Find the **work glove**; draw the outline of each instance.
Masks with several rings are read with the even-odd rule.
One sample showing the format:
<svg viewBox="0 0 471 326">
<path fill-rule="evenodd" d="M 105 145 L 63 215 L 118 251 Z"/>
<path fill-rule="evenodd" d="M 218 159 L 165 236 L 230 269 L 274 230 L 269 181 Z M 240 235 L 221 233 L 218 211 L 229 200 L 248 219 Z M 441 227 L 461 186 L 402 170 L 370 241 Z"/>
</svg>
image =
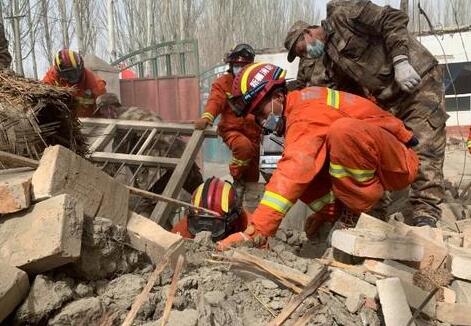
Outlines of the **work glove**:
<svg viewBox="0 0 471 326">
<path fill-rule="evenodd" d="M 207 127 L 210 123 L 208 119 L 204 118 L 198 118 L 194 123 L 194 125 L 195 129 L 202 130 L 206 129 Z"/>
<path fill-rule="evenodd" d="M 305 223 L 304 230 L 308 239 L 313 240 L 316 236 L 321 228 L 326 222 L 333 223 L 338 219 L 338 204 L 332 203 L 325 206 L 319 211 L 312 214 L 307 218 Z"/>
<path fill-rule="evenodd" d="M 402 90 L 411 93 L 417 88 L 421 81 L 420 77 L 416 71 L 410 64 L 406 55 L 398 55 L 393 58 L 393 62 L 395 74 L 395 79 L 398 84 Z"/>
<path fill-rule="evenodd" d="M 218 251 L 224 251 L 229 249 L 234 246 L 245 243 L 250 243 L 254 246 L 259 248 L 266 247 L 267 242 L 267 238 L 258 232 L 252 224 L 249 224 L 244 232 L 240 232 L 233 234 L 222 240 L 218 242 L 216 247 Z"/>
</svg>

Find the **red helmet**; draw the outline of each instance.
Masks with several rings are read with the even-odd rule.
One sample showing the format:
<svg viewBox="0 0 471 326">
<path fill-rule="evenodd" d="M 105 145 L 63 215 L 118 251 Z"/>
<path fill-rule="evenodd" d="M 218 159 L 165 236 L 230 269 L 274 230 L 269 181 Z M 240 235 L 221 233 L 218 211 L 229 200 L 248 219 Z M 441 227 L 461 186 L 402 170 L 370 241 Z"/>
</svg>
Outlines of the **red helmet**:
<svg viewBox="0 0 471 326">
<path fill-rule="evenodd" d="M 244 116 L 252 112 L 271 89 L 278 85 L 284 85 L 286 82 L 285 77 L 287 71 L 275 65 L 267 63 L 257 63 L 255 64 L 247 65 L 234 79 L 232 87 L 232 96 L 229 102 L 234 112 L 239 116 Z"/>
<path fill-rule="evenodd" d="M 82 75 L 84 69 L 84 65 L 83 60 L 80 54 L 69 49 L 65 48 L 58 51 L 58 52 L 54 58 L 53 65 L 56 70 L 62 78 L 71 83 L 74 84 L 79 82 Z"/>
<path fill-rule="evenodd" d="M 209 215 L 198 211 L 190 210 L 188 216 L 188 230 L 194 235 L 199 232 L 204 231 L 211 231 L 213 240 L 218 241 L 233 232 L 234 223 L 240 216 L 241 210 L 238 204 L 236 191 L 232 184 L 226 181 L 213 177 L 208 179 L 195 190 L 192 196 L 192 204 L 198 207 L 206 208 L 218 212 L 220 216 Z"/>
<path fill-rule="evenodd" d="M 254 50 L 250 45 L 242 43 L 243 44 L 239 44 L 232 49 L 229 53 L 227 53 L 224 61 L 225 63 L 234 64 L 249 64 L 254 62 L 255 55 L 255 51 Z"/>
</svg>

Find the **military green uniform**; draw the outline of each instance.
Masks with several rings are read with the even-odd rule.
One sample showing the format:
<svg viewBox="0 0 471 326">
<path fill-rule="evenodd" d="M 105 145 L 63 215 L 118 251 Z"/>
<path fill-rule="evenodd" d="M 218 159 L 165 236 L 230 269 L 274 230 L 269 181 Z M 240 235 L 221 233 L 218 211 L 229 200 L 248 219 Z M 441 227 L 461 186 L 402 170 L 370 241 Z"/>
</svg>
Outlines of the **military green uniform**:
<svg viewBox="0 0 471 326">
<path fill-rule="evenodd" d="M 2 69 L 9 68 L 12 60 L 12 58 L 8 50 L 8 42 L 5 36 L 4 28 L 3 24 L 0 23 L 0 69 Z"/>
<path fill-rule="evenodd" d="M 326 67 L 326 77 L 341 90 L 349 91 L 376 100 L 379 105 L 403 120 L 406 126 L 413 130 L 419 141 L 416 150 L 420 158 L 421 165 L 418 177 L 411 187 L 410 200 L 412 208 L 412 218 L 417 220 L 423 216 L 439 220 L 441 213 L 439 205 L 443 197 L 443 164 L 446 139 L 445 132 L 445 123 L 448 117 L 444 108 L 443 98 L 444 93 L 441 70 L 432 54 L 407 32 L 408 17 L 405 13 L 387 6 L 381 7 L 365 0 L 337 1 L 329 3 L 327 7 L 327 18 L 322 22 L 322 26 L 327 33 L 325 47 L 324 63 Z M 404 54 L 422 79 L 417 91 L 411 94 L 402 91 L 394 78 L 393 58 Z"/>
</svg>

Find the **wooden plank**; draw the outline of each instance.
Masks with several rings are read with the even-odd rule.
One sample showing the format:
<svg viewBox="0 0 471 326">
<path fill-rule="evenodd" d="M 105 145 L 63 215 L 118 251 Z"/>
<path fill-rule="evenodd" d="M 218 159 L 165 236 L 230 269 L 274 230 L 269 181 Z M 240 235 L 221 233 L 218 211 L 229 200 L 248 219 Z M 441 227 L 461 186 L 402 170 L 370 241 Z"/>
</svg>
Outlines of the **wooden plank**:
<svg viewBox="0 0 471 326">
<path fill-rule="evenodd" d="M 179 278 L 183 268 L 184 260 L 185 260 L 183 255 L 179 255 L 176 266 L 174 272 L 169 290 L 167 296 L 166 304 L 165 305 L 162 320 L 160 325 L 165 326 L 167 322 L 170 315 L 171 310 L 177 289 L 178 283 Z"/>
<path fill-rule="evenodd" d="M 39 165 L 39 161 L 21 156 L 7 152 L 3 151 L 0 151 L 0 162 L 11 163 L 19 166 L 20 167 L 31 167 L 35 168 Z"/>
<path fill-rule="evenodd" d="M 97 151 L 101 151 L 109 142 L 114 136 L 115 132 L 117 128 L 116 124 L 113 123 L 109 125 L 103 130 L 103 132 L 93 143 L 89 148 L 90 153 L 96 152 Z"/>
<path fill-rule="evenodd" d="M 187 177 L 191 167 L 201 146 L 204 139 L 204 132 L 201 130 L 195 130 L 187 144 L 179 163 L 173 172 L 171 177 L 162 194 L 163 196 L 167 197 L 176 198 L 179 194 L 184 183 Z M 165 202 L 158 202 L 154 209 L 150 217 L 156 222 L 165 227 L 170 216 L 172 206 Z"/>
<path fill-rule="evenodd" d="M 193 124 L 173 123 L 162 122 L 148 121 L 124 120 L 114 119 L 92 118 L 80 118 L 80 120 L 85 126 L 102 125 L 106 125 L 115 124 L 120 129 L 125 129 L 132 128 L 135 130 L 156 129 L 165 131 L 170 132 L 179 132 L 183 135 L 191 135 L 195 130 Z M 216 127 L 211 127 L 204 130 L 204 135 L 207 137 L 211 137 L 216 138 L 217 134 Z"/>
<path fill-rule="evenodd" d="M 133 165 L 151 167 L 159 166 L 164 167 L 176 167 L 180 161 L 180 159 L 176 158 L 160 157 L 144 155 L 137 155 L 117 153 L 100 152 L 96 152 L 90 155 L 89 160 L 96 162 L 107 162 L 121 163 Z"/>
<path fill-rule="evenodd" d="M 291 315 L 304 300 L 315 292 L 323 283 L 326 279 L 328 275 L 327 269 L 324 267 L 314 278 L 303 290 L 303 291 L 294 297 L 288 304 L 280 313 L 280 314 L 267 325 L 271 326 L 279 326 L 283 324 Z"/>
</svg>

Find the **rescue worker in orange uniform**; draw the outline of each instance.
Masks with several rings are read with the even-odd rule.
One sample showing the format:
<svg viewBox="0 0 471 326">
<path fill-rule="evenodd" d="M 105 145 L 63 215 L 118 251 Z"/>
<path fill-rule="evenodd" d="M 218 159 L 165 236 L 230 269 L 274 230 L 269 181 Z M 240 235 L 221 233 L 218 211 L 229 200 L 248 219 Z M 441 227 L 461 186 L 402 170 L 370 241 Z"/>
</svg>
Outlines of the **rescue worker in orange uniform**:
<svg viewBox="0 0 471 326">
<path fill-rule="evenodd" d="M 415 180 L 419 164 L 418 158 L 412 147 L 418 144 L 412 132 L 406 128 L 402 122 L 367 99 L 351 94 L 322 87 L 311 87 L 287 93 L 284 70 L 274 65 L 261 63 L 248 66 L 234 79 L 232 104 L 239 107 L 241 112 L 254 114 L 258 122 L 266 131 L 285 136 L 285 148 L 276 170 L 266 187 L 264 195 L 259 205 L 251 217 L 251 222 L 245 231 L 232 235 L 217 244 L 220 249 L 225 249 L 237 242 L 252 241 L 259 245 L 265 243 L 267 237 L 274 235 L 283 217 L 294 203 L 299 199 L 306 203 L 314 212 L 305 225 L 307 233 L 312 232 L 326 219 L 335 220 L 341 207 L 345 206 L 356 214 L 369 210 L 382 197 L 384 190 L 398 190 L 407 186 Z"/>
<path fill-rule="evenodd" d="M 106 82 L 100 78 L 91 71 L 84 67 L 84 63 L 81 55 L 69 49 L 62 49 L 55 55 L 52 65 L 47 72 L 42 81 L 47 84 L 74 88 L 74 112 L 79 117 L 93 117 L 96 110 L 96 98 L 106 92 Z"/>
<path fill-rule="evenodd" d="M 194 237 L 200 231 L 211 231 L 213 241 L 217 241 L 225 238 L 231 234 L 244 231 L 248 223 L 248 213 L 240 207 L 236 192 L 231 183 L 214 177 L 208 179 L 193 192 L 192 199 L 192 204 L 198 207 L 206 208 L 214 211 L 220 214 L 220 216 L 215 216 L 201 212 L 190 210 L 186 216 L 175 225 L 171 231 L 174 233 L 179 233 L 182 237 L 190 239 Z"/>
<path fill-rule="evenodd" d="M 239 117 L 234 113 L 228 103 L 228 99 L 231 95 L 231 90 L 234 76 L 246 65 L 254 62 L 255 53 L 252 47 L 247 44 L 239 44 L 227 54 L 225 62 L 229 64 L 229 71 L 214 81 L 205 109 L 200 119 L 195 122 L 195 129 L 205 129 L 208 125 L 212 125 L 217 116 L 221 114 L 221 119 L 218 125 L 218 133 L 232 152 L 232 159 L 229 167 L 230 173 L 234 180 L 234 184 L 240 196 L 243 192 L 245 182 L 257 182 L 259 178 L 259 158 L 261 133 L 261 129 L 255 122 L 253 116 Z"/>
<path fill-rule="evenodd" d="M 467 148 L 471 155 L 471 126 L 470 129 L 466 145 Z"/>
</svg>

